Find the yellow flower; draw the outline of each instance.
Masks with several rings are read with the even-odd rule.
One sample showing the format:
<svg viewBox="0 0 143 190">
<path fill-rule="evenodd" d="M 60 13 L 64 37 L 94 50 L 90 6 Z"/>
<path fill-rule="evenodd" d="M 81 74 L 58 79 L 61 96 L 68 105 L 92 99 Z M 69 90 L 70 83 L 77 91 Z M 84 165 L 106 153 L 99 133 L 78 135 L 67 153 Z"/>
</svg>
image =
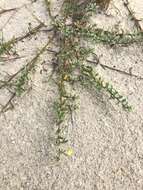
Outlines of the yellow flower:
<svg viewBox="0 0 143 190">
<path fill-rule="evenodd" d="M 65 75 L 64 78 L 65 81 L 67 81 L 68 77 L 68 75 Z"/>
<path fill-rule="evenodd" d="M 67 156 L 72 156 L 73 154 L 74 153 L 72 148 L 70 148 L 65 151 L 65 152 Z"/>
</svg>

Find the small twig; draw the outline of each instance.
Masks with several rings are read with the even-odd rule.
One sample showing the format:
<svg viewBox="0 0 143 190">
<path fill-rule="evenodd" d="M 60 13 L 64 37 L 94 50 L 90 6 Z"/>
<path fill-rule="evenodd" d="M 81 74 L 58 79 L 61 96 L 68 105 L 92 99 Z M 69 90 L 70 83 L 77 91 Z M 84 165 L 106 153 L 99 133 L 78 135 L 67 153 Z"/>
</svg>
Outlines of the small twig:
<svg viewBox="0 0 143 190">
<path fill-rule="evenodd" d="M 49 49 L 48 47 L 47 51 L 49 51 L 51 53 L 58 54 L 59 52 L 52 49 Z"/>
<path fill-rule="evenodd" d="M 39 25 L 32 29 L 27 33 L 22 36 L 16 37 L 17 38 L 12 38 L 12 39 L 6 42 L 4 42 L 0 44 L 0 48 L 1 52 L 0 53 L 1 55 L 5 53 L 6 52 L 8 52 L 9 54 L 9 52 L 16 43 L 18 43 L 18 42 L 23 40 L 35 34 L 40 31 L 40 30 L 43 26 L 43 25 L 41 22 Z"/>
<path fill-rule="evenodd" d="M 0 86 L 0 90 L 1 89 L 5 87 L 8 86 L 9 83 L 20 73 L 23 69 L 23 68 L 19 70 L 14 74 L 6 81 L 0 81 L 0 82 L 4 83 Z"/>
<path fill-rule="evenodd" d="M 26 6 L 25 5 L 25 4 L 19 7 L 17 7 L 10 9 L 6 9 L 6 10 L 1 8 L 2 10 L 0 12 L 2 13 L 0 15 L 4 13 L 13 11 L 12 15 L 10 16 L 6 22 L 7 23 L 3 23 L 5 24 L 0 28 L 0 30 L 3 30 L 9 22 L 14 16 L 16 12 L 17 11 Z M 27 5 L 29 5 L 28 3 Z"/>
<path fill-rule="evenodd" d="M 3 82 L 4 84 L 0 86 L 0 90 L 1 89 L 8 85 L 9 83 L 10 82 L 21 72 L 26 68 L 28 68 L 29 72 L 31 70 L 37 61 L 41 54 L 43 54 L 46 49 L 53 39 L 53 35 L 52 38 L 45 44 L 47 45 L 44 45 L 34 58 L 23 67 L 20 69 L 14 74 L 6 81 Z"/>
<path fill-rule="evenodd" d="M 137 29 L 140 30 L 142 30 L 142 28 L 139 22 L 142 20 L 137 19 L 134 14 L 134 13 L 129 6 L 129 1 L 127 0 L 123 0 L 124 5 L 128 11 L 130 16 L 131 16 L 131 20 L 133 20 Z"/>
<path fill-rule="evenodd" d="M 25 7 L 32 16 L 38 23 L 43 24 L 43 26 L 47 27 L 48 26 L 44 23 L 45 22 L 40 20 L 42 19 L 40 19 L 32 12 L 31 11 L 28 7 L 29 6 L 25 6 Z"/>
<path fill-rule="evenodd" d="M 128 72 L 118 69 L 108 66 L 104 64 L 102 64 L 98 62 L 98 63 L 94 61 L 88 60 L 86 60 L 87 62 L 96 64 L 97 65 L 98 64 L 105 69 L 106 68 L 110 70 L 118 72 L 122 74 L 129 75 L 127 76 L 135 77 L 135 78 L 143 80 L 143 77 L 139 76 L 135 74 L 133 74 L 129 72 Z"/>
<path fill-rule="evenodd" d="M 16 93 L 13 93 L 9 100 L 7 102 L 0 111 L 0 115 L 1 114 L 7 111 L 8 110 L 8 106 L 11 105 L 13 109 L 12 100 L 16 97 Z M 9 107 L 9 109 L 10 109 L 10 108 Z"/>
<path fill-rule="evenodd" d="M 18 37 L 14 39 L 14 43 L 16 43 L 25 39 L 26 38 L 30 37 L 31 35 L 36 34 L 39 30 L 40 29 L 45 25 L 42 23 L 39 24 L 39 25 L 29 31 L 29 32 L 22 36 Z"/>
<path fill-rule="evenodd" d="M 3 9 L 0 11 L 0 15 L 4 14 L 5 13 L 17 10 L 19 8 L 14 8 L 10 9 Z"/>
<path fill-rule="evenodd" d="M 19 7 L 12 8 L 8 9 L 4 9 L 0 7 L 1 11 L 0 9 L 0 15 L 5 13 L 14 11 L 19 10 L 24 7 L 31 4 L 28 4 L 30 3 L 26 4 L 25 4 Z"/>
<path fill-rule="evenodd" d="M 14 16 L 16 13 L 17 12 L 13 12 L 9 18 L 7 20 L 2 26 L 0 29 L 0 31 L 4 29 L 10 21 Z"/>
<path fill-rule="evenodd" d="M 49 40 L 47 44 L 46 42 L 46 45 L 38 52 L 40 53 L 36 53 L 38 54 L 29 62 L 23 67 L 20 69 L 14 74 L 6 81 L 3 81 L 3 83 L 0 87 L 0 89 L 1 89 L 8 85 L 15 77 L 27 67 L 29 67 L 29 71 L 30 70 L 32 69 L 34 65 L 37 61 L 41 54 L 45 51 L 47 47 L 51 42 L 51 40 Z"/>
<path fill-rule="evenodd" d="M 20 73 L 26 68 L 29 70 L 27 71 L 31 71 L 34 66 L 36 63 L 38 59 L 41 55 L 42 54 L 44 53 L 48 46 L 52 41 L 54 37 L 54 35 L 53 35 L 46 44 L 46 45 L 43 46 L 34 58 L 23 67 L 20 69 L 14 74 L 6 81 L 3 81 L 3 83 L 0 87 L 0 89 L 4 88 L 4 87 L 8 86 L 9 83 Z M 12 101 L 16 96 L 16 92 L 14 92 L 10 99 L 8 101 L 5 105 L 0 112 L 1 113 L 3 113 L 9 105 L 9 103 L 10 105 Z"/>
<path fill-rule="evenodd" d="M 54 30 L 53 26 L 52 28 L 40 30 L 43 32 L 52 32 Z"/>
<path fill-rule="evenodd" d="M 53 22 L 55 19 L 52 14 L 51 12 L 50 5 L 51 4 L 50 0 L 45 0 L 46 7 L 50 18 Z"/>
<path fill-rule="evenodd" d="M 5 62 L 12 61 L 26 57 L 24 56 L 18 56 L 16 57 L 9 58 L 7 57 L 0 57 L 0 62 Z"/>
<path fill-rule="evenodd" d="M 32 29 L 28 32 L 22 36 L 17 37 L 12 40 L 11 39 L 11 44 L 14 44 L 25 39 L 26 38 L 30 37 L 30 36 L 35 34 L 44 26 L 43 23 L 40 23 L 39 25 Z M 10 41 L 6 42 L 3 44 L 6 44 L 10 42 Z"/>
</svg>

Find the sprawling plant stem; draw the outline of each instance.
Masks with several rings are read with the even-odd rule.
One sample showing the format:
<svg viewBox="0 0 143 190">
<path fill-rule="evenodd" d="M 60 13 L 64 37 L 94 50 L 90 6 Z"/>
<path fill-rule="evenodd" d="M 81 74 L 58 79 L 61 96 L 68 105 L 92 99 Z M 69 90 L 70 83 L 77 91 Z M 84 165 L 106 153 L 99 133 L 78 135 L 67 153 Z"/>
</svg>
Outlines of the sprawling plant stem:
<svg viewBox="0 0 143 190">
<path fill-rule="evenodd" d="M 90 88 L 90 87 L 94 87 L 98 90 L 104 90 L 109 93 L 110 97 L 114 99 L 119 103 L 121 103 L 124 109 L 128 110 L 132 109 L 128 104 L 127 100 L 116 91 L 109 83 L 104 81 L 94 70 L 91 66 L 86 65 L 86 61 L 88 56 L 93 53 L 93 49 L 85 46 L 83 42 L 87 39 L 90 38 L 97 43 L 99 42 L 111 44 L 116 43 L 120 40 L 120 42 L 123 42 L 123 38 L 119 36 L 109 32 L 103 31 L 99 29 L 94 29 L 89 25 L 88 21 L 93 12 L 95 13 L 96 9 L 96 4 L 95 0 L 85 0 L 81 1 L 73 0 L 65 0 L 61 9 L 61 14 L 59 19 L 53 17 L 50 10 L 50 3 L 47 4 L 48 11 L 51 18 L 55 34 L 57 37 L 57 43 L 59 47 L 59 51 L 56 55 L 56 81 L 58 88 L 59 93 L 59 97 L 54 106 L 56 113 L 56 129 L 57 127 L 56 136 L 56 143 L 58 151 L 57 159 L 60 159 L 61 154 L 67 154 L 62 145 L 68 142 L 65 131 L 68 127 L 69 117 L 73 111 L 77 108 L 76 103 L 76 95 L 71 93 L 73 84 L 79 82 L 82 86 Z"/>
</svg>

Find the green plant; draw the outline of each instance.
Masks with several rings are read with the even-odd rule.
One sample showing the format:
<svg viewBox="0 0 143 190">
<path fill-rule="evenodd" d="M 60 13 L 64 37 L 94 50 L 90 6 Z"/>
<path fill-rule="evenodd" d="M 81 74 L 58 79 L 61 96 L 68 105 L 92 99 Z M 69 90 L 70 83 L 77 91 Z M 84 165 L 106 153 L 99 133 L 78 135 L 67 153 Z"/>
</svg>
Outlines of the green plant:
<svg viewBox="0 0 143 190">
<path fill-rule="evenodd" d="M 9 53 L 12 48 L 14 44 L 14 38 L 8 41 L 9 42 L 4 42 L 3 35 L 3 33 L 1 33 L 0 46 L 0 56 L 4 54 L 9 54 Z"/>
<path fill-rule="evenodd" d="M 32 72 L 34 69 L 39 59 L 39 58 L 45 51 L 51 42 L 53 38 L 53 37 L 48 40 L 48 41 L 38 52 L 35 57 L 20 69 L 14 74 L 11 76 L 7 78 L 9 79 L 2 81 L 1 79 L 0 84 L 0 89 L 6 88 L 11 89 L 12 89 L 12 94 L 8 101 L 2 108 L 0 113 L 2 113 L 8 110 L 10 105 L 10 109 L 12 104 L 12 108 L 14 107 L 12 101 L 15 97 L 20 96 L 21 96 L 24 91 L 25 93 L 25 87 L 27 82 L 28 84 L 28 81 Z"/>
<path fill-rule="evenodd" d="M 90 39 L 96 43 L 103 43 L 109 45 L 124 44 L 128 44 L 136 42 L 139 42 L 143 40 L 143 36 L 142 31 L 134 34 L 121 34 L 113 32 L 105 31 L 89 24 L 88 25 L 88 20 L 91 15 L 96 12 L 96 2 L 91 0 L 92 1 L 77 1 L 65 0 L 61 9 L 61 17 L 58 19 L 52 15 L 50 8 L 50 1 L 45 0 L 49 14 L 51 18 L 54 32 L 58 37 L 57 42 L 59 42 L 59 50 L 56 54 L 57 58 L 56 69 L 56 83 L 58 88 L 59 94 L 59 98 L 55 103 L 54 107 L 56 114 L 56 123 L 57 129 L 55 141 L 56 141 L 58 156 L 57 154 L 57 159 L 60 159 L 61 154 L 65 154 L 66 150 L 62 149 L 64 148 L 63 144 L 67 143 L 66 132 L 68 128 L 69 117 L 75 109 L 77 109 L 76 101 L 77 97 L 74 93 L 73 87 L 75 83 L 79 82 L 82 86 L 98 90 L 102 90 L 106 91 L 109 95 L 109 97 L 117 101 L 117 103 L 120 103 L 125 110 L 130 111 L 131 107 L 128 102 L 126 98 L 119 94 L 110 83 L 104 81 L 100 75 L 93 69 L 93 67 L 88 65 L 87 59 L 89 55 L 94 54 L 93 49 L 82 45 L 84 41 Z M 67 24 L 67 20 L 70 22 Z M 59 35 L 61 40 L 59 41 Z"/>
<path fill-rule="evenodd" d="M 4 54 L 9 54 L 12 50 L 12 49 L 17 42 L 18 44 L 18 42 L 23 40 L 33 35 L 34 35 L 39 32 L 39 30 L 43 27 L 43 23 L 40 23 L 39 25 L 34 28 L 33 28 L 25 34 L 16 38 L 13 37 L 12 39 L 6 42 L 4 42 L 3 35 L 3 33 L 1 33 L 2 35 L 1 34 L 0 47 L 0 57 Z"/>
<path fill-rule="evenodd" d="M 139 43 L 143 41 L 143 32 L 139 31 L 131 34 L 119 33 L 112 31 L 107 31 L 98 28 L 94 25 L 89 24 L 89 19 L 91 15 L 96 13 L 97 4 L 106 9 L 108 7 L 110 0 L 73 0 L 64 0 L 61 9 L 59 17 L 52 15 L 50 6 L 51 4 L 49 0 L 45 0 L 46 8 L 51 19 L 52 29 L 49 31 L 54 34 L 45 45 L 40 50 L 33 59 L 21 68 L 21 69 L 4 81 L 0 81 L 0 89 L 5 88 L 12 88 L 13 93 L 9 100 L 2 109 L 2 112 L 7 111 L 9 105 L 12 105 L 12 100 L 16 97 L 21 95 L 25 91 L 32 72 L 34 70 L 40 56 L 46 51 L 48 46 L 52 43 L 53 39 L 56 41 L 59 47 L 59 51 L 57 52 L 53 50 L 47 50 L 54 53 L 56 62 L 54 62 L 53 67 L 55 74 L 53 78 L 57 86 L 58 92 L 58 97 L 54 104 L 54 108 L 56 120 L 55 125 L 56 125 L 55 142 L 57 150 L 57 160 L 59 160 L 62 155 L 72 155 L 73 151 L 71 148 L 67 149 L 66 145 L 68 142 L 67 133 L 69 122 L 72 117 L 72 112 L 78 108 L 76 101 L 78 97 L 74 89 L 76 83 L 78 83 L 82 86 L 94 90 L 102 91 L 108 94 L 109 98 L 114 99 L 118 104 L 122 105 L 123 109 L 130 112 L 132 108 L 126 99 L 109 83 L 104 81 L 104 80 L 95 69 L 93 65 L 89 64 L 88 57 L 91 55 L 95 55 L 94 49 L 84 44 L 88 41 L 96 43 L 100 43 L 111 46 L 116 45 L 128 45 L 132 43 Z M 40 25 L 30 31 L 26 34 L 5 43 L 2 42 L 0 48 L 0 56 L 4 53 L 10 51 L 14 44 L 38 32 L 40 28 L 45 25 L 41 22 Z"/>
</svg>

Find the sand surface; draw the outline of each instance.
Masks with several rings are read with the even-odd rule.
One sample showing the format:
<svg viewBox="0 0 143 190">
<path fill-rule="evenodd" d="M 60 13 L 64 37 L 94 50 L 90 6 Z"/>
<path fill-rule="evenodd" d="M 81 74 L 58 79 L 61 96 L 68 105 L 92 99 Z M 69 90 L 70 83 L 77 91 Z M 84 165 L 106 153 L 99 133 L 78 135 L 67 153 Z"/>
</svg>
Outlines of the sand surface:
<svg viewBox="0 0 143 190">
<path fill-rule="evenodd" d="M 56 86 L 51 83 L 46 82 L 52 68 L 50 62 L 51 56 L 46 52 L 39 61 L 36 71 L 31 80 L 32 89 L 14 102 L 15 108 L 0 116 L 0 190 L 143 190 L 143 80 L 108 69 L 103 69 L 99 64 L 96 68 L 106 80 L 111 82 L 122 94 L 128 97 L 129 101 L 133 107 L 133 111 L 129 113 L 124 111 L 104 94 L 99 94 L 85 90 L 79 88 L 77 92 L 79 95 L 79 108 L 73 116 L 74 120 L 74 124 L 69 126 L 69 146 L 73 147 L 74 155 L 70 158 L 64 158 L 59 162 L 54 162 L 52 158 L 54 154 L 54 147 L 52 143 L 53 127 L 54 125 L 53 121 L 54 115 L 52 106 L 57 96 Z M 0 8 L 6 9 L 20 7 L 17 11 L 13 11 L 0 15 L 0 28 L 3 33 L 3 37 L 5 41 L 18 36 L 28 31 L 28 27 L 34 27 L 39 24 L 37 18 L 45 22 L 49 28 L 50 23 L 43 0 L 32 1 L 28 0 L 0 0 Z M 132 74 L 143 77 L 143 46 L 134 44 L 128 47 L 117 47 L 111 48 L 101 45 L 95 45 L 95 51 L 100 58 L 101 63 L 127 72 L 132 71 Z M 0 62 L 0 79 L 6 78 L 7 73 L 12 74 L 24 65 L 27 61 L 32 59 L 42 45 L 47 41 L 48 33 L 41 32 L 36 35 L 16 44 L 15 50 L 23 58 L 12 61 Z M 108 16 L 102 13 L 90 19 L 100 27 L 111 30 L 116 28 L 130 32 L 136 30 L 134 23 L 130 18 L 127 9 L 123 6 L 123 1 L 113 0 L 107 12 Z M 139 0 L 130 0 L 130 6 L 138 20 L 143 19 L 143 1 Z M 0 104 L 4 104 L 8 99 L 10 95 L 7 90 L 0 90 Z M 52 8 L 56 16 L 59 9 L 61 1 L 54 0 L 52 4 Z M 44 66 L 46 71 L 41 74 L 41 70 Z M 142 27 L 142 20 L 140 24 Z"/>
</svg>

